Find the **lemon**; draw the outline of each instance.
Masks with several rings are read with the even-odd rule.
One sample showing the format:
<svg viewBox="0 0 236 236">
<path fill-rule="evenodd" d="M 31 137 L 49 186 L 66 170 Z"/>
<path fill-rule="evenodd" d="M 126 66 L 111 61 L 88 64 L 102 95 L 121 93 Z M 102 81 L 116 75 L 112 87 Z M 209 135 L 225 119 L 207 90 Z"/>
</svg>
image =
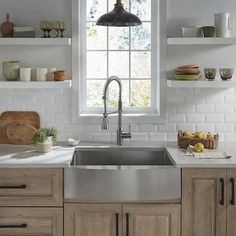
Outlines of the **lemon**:
<svg viewBox="0 0 236 236">
<path fill-rule="evenodd" d="M 188 131 L 184 131 L 183 135 L 185 136 L 183 137 L 191 138 L 193 136 L 192 133 L 193 132 Z"/>
<path fill-rule="evenodd" d="M 204 133 L 202 132 L 196 132 L 194 136 L 195 136 L 195 138 L 203 139 L 204 135 Z"/>
<path fill-rule="evenodd" d="M 200 153 L 204 151 L 204 149 L 205 149 L 203 144 L 201 143 L 197 143 L 196 145 L 195 143 L 194 150 L 194 151 Z"/>
</svg>

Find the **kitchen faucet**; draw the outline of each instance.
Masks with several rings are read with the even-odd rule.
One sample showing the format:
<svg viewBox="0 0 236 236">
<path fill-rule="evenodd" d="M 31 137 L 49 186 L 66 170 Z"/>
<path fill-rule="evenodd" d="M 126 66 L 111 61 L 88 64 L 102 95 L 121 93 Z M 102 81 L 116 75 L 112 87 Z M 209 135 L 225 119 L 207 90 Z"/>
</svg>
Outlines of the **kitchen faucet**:
<svg viewBox="0 0 236 236">
<path fill-rule="evenodd" d="M 130 127 L 129 125 L 129 132 L 123 132 L 122 125 L 122 84 L 120 79 L 116 76 L 110 76 L 112 77 L 108 78 L 105 84 L 104 89 L 103 95 L 104 105 L 104 109 L 102 125 L 102 129 L 104 130 L 108 130 L 108 115 L 118 113 L 118 120 L 117 139 L 117 143 L 118 145 L 122 145 L 123 143 L 123 139 L 129 139 L 131 138 Z M 112 81 L 116 81 L 118 83 L 119 89 L 118 111 L 108 113 L 107 110 L 107 94 L 108 88 L 109 86 Z"/>
</svg>

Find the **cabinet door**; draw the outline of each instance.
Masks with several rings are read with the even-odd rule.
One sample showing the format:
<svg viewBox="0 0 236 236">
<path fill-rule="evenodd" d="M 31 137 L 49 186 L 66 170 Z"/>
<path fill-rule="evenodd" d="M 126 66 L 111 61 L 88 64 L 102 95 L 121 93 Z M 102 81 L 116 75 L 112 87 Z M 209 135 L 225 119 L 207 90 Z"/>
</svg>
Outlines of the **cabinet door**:
<svg viewBox="0 0 236 236">
<path fill-rule="evenodd" d="M 180 227 L 181 217 L 180 212 L 181 206 L 177 204 L 128 204 L 123 206 L 123 235 L 126 236 L 180 236 Z"/>
<path fill-rule="evenodd" d="M 121 224 L 122 214 L 122 205 L 118 204 L 65 204 L 64 211 L 64 220 L 65 236 L 121 236 L 122 234 L 121 230 L 122 230 Z"/>
<path fill-rule="evenodd" d="M 227 186 L 227 236 L 235 236 L 236 232 L 236 201 L 235 197 L 236 177 L 236 170 L 234 169 L 228 169 L 227 172 L 227 181 L 228 179 Z"/>
<path fill-rule="evenodd" d="M 226 187 L 226 169 L 183 169 L 182 172 L 182 236 L 226 236 Z"/>
</svg>

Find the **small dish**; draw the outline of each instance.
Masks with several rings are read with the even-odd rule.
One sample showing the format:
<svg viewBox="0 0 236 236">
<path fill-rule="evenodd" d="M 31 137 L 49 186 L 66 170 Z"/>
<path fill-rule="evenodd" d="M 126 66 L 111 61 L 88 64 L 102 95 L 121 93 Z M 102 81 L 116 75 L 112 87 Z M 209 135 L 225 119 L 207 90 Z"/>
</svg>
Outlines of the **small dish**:
<svg viewBox="0 0 236 236">
<path fill-rule="evenodd" d="M 222 80 L 228 80 L 232 78 L 233 72 L 234 70 L 231 68 L 222 68 L 218 71 L 220 71 L 220 75 Z"/>
<path fill-rule="evenodd" d="M 182 27 L 181 28 L 182 32 L 182 36 L 185 37 L 189 38 L 196 37 L 203 37 L 203 34 L 202 27 L 196 26 L 184 26 Z"/>
<path fill-rule="evenodd" d="M 77 146 L 79 144 L 80 140 L 79 139 L 69 138 L 68 137 L 68 141 L 67 139 L 69 145 L 72 146 Z"/>
<path fill-rule="evenodd" d="M 204 71 L 205 76 L 207 80 L 214 80 L 217 72 L 217 69 L 215 68 L 205 68 Z"/>
</svg>

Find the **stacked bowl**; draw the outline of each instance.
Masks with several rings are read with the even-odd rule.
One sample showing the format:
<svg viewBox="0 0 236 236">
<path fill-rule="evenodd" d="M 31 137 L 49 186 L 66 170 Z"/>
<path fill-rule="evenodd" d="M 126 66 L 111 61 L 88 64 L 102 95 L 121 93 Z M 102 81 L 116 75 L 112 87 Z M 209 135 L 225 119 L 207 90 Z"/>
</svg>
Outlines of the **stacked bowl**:
<svg viewBox="0 0 236 236">
<path fill-rule="evenodd" d="M 179 67 L 175 70 L 175 79 L 180 80 L 199 80 L 201 77 L 199 66 L 200 65 L 193 64 L 191 65 L 187 65 Z"/>
</svg>

